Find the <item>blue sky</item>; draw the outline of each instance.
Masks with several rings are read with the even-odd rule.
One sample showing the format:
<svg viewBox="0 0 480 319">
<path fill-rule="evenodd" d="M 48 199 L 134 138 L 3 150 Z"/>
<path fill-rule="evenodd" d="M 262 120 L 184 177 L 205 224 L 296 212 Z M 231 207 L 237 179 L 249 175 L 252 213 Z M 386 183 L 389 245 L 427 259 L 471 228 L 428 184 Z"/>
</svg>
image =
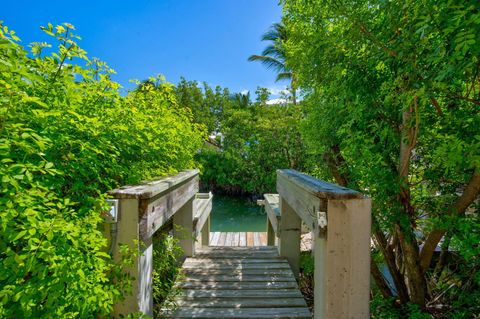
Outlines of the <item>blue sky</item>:
<svg viewBox="0 0 480 319">
<path fill-rule="evenodd" d="M 107 62 L 118 74 L 113 78 L 127 88 L 132 87 L 129 79 L 144 79 L 151 75 L 164 74 L 169 82 L 176 83 L 182 75 L 189 80 L 205 81 L 213 86 L 218 85 L 230 88 L 234 93 L 250 89 L 252 96 L 257 86 L 267 87 L 277 91 L 285 87 L 287 83 L 275 83 L 275 72 L 266 69 L 259 63 L 246 61 L 250 54 L 260 54 L 266 43 L 260 42 L 260 37 L 272 23 L 280 21 L 281 9 L 277 0 L 176 0 L 147 1 L 143 0 L 129 1 L 28 1 L 16 0 L 3 3 L 0 18 L 11 29 L 15 30 L 22 40 L 23 45 L 36 41 L 46 41 L 50 38 L 44 35 L 39 27 L 50 22 L 55 25 L 64 22 L 72 23 L 81 37 L 80 46 L 87 51 L 89 57 L 97 57 Z"/>
</svg>

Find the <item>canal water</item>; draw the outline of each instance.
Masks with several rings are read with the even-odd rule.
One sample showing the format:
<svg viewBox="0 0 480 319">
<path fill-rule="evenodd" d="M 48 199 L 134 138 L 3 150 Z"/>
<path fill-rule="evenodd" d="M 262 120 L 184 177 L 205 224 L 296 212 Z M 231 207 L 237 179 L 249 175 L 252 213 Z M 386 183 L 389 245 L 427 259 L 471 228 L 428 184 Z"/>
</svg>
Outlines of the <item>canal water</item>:
<svg viewBox="0 0 480 319">
<path fill-rule="evenodd" d="M 213 206 L 211 214 L 211 232 L 266 232 L 266 215 L 263 207 L 257 205 L 256 202 L 249 201 L 247 198 L 218 195 L 213 195 Z"/>
</svg>

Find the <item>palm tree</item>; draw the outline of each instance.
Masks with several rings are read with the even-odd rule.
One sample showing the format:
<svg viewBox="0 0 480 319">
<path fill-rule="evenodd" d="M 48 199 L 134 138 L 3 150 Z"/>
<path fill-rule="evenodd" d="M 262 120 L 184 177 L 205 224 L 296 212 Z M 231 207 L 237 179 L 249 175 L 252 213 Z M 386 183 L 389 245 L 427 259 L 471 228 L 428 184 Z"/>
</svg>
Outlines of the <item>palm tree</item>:
<svg viewBox="0 0 480 319">
<path fill-rule="evenodd" d="M 287 40 L 287 32 L 283 23 L 274 23 L 267 32 L 263 34 L 261 40 L 264 41 L 271 41 L 263 51 L 261 55 L 251 55 L 248 59 L 248 61 L 258 61 L 270 69 L 274 69 L 277 73 L 276 82 L 283 80 L 290 80 L 291 91 L 294 105 L 296 102 L 296 77 L 290 68 L 285 64 L 286 54 L 284 44 Z"/>
</svg>

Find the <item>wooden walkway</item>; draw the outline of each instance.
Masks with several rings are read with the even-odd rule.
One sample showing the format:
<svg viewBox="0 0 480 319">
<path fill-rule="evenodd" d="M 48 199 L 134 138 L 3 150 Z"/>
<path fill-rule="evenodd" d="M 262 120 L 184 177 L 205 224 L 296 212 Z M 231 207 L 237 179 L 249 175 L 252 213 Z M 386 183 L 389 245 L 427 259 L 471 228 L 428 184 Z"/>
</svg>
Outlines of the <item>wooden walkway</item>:
<svg viewBox="0 0 480 319">
<path fill-rule="evenodd" d="M 311 318 L 310 312 L 298 288 L 296 280 L 286 259 L 279 257 L 276 246 L 266 246 L 264 247 L 204 247 L 196 251 L 195 257 L 186 259 L 183 265 L 184 278 L 177 284 L 181 289 L 181 295 L 177 298 L 178 309 L 169 316 L 173 318 Z"/>
<path fill-rule="evenodd" d="M 210 232 L 210 246 L 267 246 L 267 232 Z"/>
</svg>

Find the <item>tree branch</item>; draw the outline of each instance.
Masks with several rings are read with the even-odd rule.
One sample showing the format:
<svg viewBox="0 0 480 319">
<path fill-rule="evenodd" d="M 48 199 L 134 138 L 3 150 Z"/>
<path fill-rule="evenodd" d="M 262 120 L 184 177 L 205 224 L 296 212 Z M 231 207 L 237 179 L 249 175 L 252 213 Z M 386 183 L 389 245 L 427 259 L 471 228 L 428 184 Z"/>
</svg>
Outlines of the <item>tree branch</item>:
<svg viewBox="0 0 480 319">
<path fill-rule="evenodd" d="M 478 169 L 476 169 L 472 175 L 470 180 L 461 196 L 457 200 L 453 206 L 449 210 L 449 214 L 463 214 L 466 210 L 473 202 L 476 199 L 480 192 L 480 173 Z M 424 274 L 428 268 L 429 268 L 433 254 L 438 244 L 445 234 L 447 230 L 443 229 L 434 229 L 428 236 L 424 244 L 420 257 L 420 263 Z"/>
</svg>

